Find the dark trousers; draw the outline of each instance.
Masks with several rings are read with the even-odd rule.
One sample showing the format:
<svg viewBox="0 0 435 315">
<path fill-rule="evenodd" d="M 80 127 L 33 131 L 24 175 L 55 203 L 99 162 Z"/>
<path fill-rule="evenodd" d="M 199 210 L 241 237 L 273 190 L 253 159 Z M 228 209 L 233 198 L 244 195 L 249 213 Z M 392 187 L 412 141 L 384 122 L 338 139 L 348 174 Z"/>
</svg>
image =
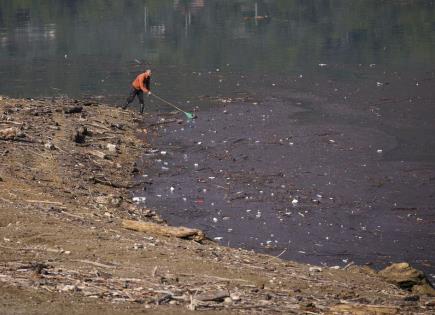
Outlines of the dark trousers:
<svg viewBox="0 0 435 315">
<path fill-rule="evenodd" d="M 138 90 L 132 87 L 132 88 L 129 95 L 123 108 L 127 108 L 128 105 L 133 101 L 136 96 L 138 97 L 140 105 L 140 112 L 143 113 L 144 109 L 144 103 L 143 92 L 142 90 Z"/>
</svg>

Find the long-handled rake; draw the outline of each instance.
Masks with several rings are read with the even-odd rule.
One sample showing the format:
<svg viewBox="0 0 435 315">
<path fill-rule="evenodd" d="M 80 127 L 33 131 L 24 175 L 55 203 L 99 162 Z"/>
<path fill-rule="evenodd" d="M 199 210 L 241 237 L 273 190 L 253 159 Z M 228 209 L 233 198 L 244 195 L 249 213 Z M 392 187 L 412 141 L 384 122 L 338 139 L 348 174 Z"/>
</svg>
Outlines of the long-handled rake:
<svg viewBox="0 0 435 315">
<path fill-rule="evenodd" d="M 195 115 L 189 112 L 187 112 L 178 107 L 170 102 L 153 93 L 150 95 L 152 95 L 161 101 L 172 107 L 185 114 L 188 119 L 192 119 L 195 118 Z"/>
</svg>

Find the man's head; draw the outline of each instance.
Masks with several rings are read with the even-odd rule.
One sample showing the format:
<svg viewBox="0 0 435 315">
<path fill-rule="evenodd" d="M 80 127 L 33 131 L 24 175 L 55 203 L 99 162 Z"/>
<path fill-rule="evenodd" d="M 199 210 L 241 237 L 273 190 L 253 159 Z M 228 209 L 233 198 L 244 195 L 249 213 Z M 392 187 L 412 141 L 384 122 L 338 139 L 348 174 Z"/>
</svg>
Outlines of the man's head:
<svg viewBox="0 0 435 315">
<path fill-rule="evenodd" d="M 151 69 L 148 69 L 144 72 L 147 73 L 150 77 L 152 73 Z"/>
</svg>

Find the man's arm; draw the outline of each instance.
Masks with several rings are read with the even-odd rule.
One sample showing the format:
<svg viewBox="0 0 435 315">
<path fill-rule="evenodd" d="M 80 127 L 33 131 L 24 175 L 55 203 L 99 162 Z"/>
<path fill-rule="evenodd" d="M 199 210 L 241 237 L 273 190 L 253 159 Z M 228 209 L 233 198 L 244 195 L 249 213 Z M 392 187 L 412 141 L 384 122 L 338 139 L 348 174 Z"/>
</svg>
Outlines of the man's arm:
<svg viewBox="0 0 435 315">
<path fill-rule="evenodd" d="M 145 81 L 145 85 L 147 90 L 148 90 L 148 93 L 150 93 L 150 82 L 151 78 L 152 77 L 148 76 Z"/>
<path fill-rule="evenodd" d="M 139 81 L 140 81 L 140 88 L 144 93 L 148 93 L 149 92 L 148 85 L 146 88 L 144 85 L 144 80 L 146 80 L 148 79 L 145 79 L 145 75 L 142 75 Z"/>
</svg>

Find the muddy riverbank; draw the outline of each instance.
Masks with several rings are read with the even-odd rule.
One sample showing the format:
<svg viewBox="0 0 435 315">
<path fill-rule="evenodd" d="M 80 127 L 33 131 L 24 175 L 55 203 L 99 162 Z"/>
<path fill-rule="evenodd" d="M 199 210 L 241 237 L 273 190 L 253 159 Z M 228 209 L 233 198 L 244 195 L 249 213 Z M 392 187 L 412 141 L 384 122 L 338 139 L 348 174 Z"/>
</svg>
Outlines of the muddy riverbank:
<svg viewBox="0 0 435 315">
<path fill-rule="evenodd" d="M 163 223 L 153 211 L 132 202 L 130 192 L 138 182 L 133 181 L 133 176 L 142 177 L 141 186 L 152 185 L 149 179 L 138 173 L 144 166 L 135 162 L 145 152 L 153 152 L 154 148 L 142 140 L 162 121 L 156 120 L 145 128 L 137 126 L 142 117 L 135 113 L 84 100 L 54 99 L 27 100 L 2 97 L 0 101 L 0 165 L 0 314 L 23 313 L 53 314 L 61 312 L 81 314 L 98 313 L 114 314 L 155 313 L 163 314 L 186 313 L 192 310 L 223 314 L 232 313 L 304 313 L 309 312 L 338 314 L 351 311 L 355 312 L 392 314 L 400 312 L 429 314 L 434 308 L 434 301 L 419 289 L 427 286 L 416 286 L 403 290 L 389 283 L 379 274 L 367 268 L 349 265 L 344 268 L 316 267 L 283 260 L 274 256 L 264 255 L 241 249 L 231 249 L 207 240 L 199 242 L 130 231 L 121 227 L 124 219 Z M 423 280 L 417 272 L 416 283 Z"/>
</svg>

